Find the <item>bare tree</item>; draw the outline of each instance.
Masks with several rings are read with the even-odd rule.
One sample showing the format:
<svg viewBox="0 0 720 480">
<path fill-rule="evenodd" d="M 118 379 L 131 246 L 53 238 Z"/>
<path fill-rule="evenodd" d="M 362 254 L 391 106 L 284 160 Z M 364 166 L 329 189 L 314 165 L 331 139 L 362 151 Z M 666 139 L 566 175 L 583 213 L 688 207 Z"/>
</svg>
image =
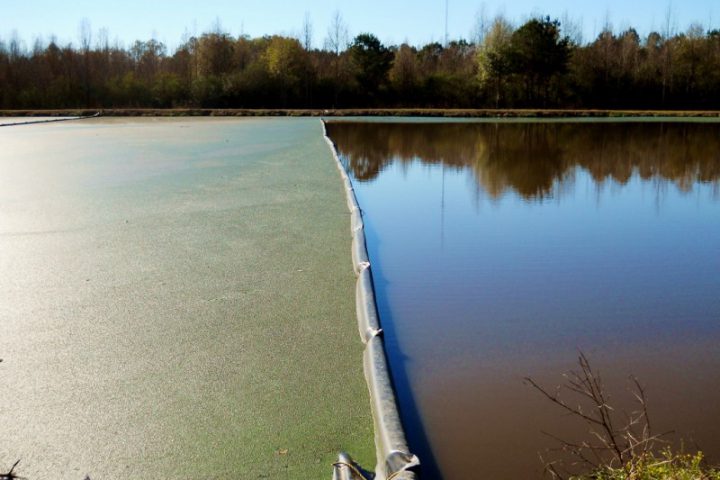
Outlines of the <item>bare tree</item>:
<svg viewBox="0 0 720 480">
<path fill-rule="evenodd" d="M 653 433 L 648 413 L 647 402 L 644 388 L 635 377 L 630 377 L 631 392 L 638 405 L 638 409 L 630 413 L 619 413 L 609 403 L 609 398 L 599 372 L 592 369 L 586 356 L 581 351 L 578 358 L 579 370 L 573 370 L 565 374 L 565 383 L 552 390 L 545 389 L 529 377 L 525 378 L 526 383 L 533 387 L 549 400 L 571 415 L 585 422 L 589 429 L 590 440 L 571 441 L 543 432 L 560 443 L 560 450 L 570 454 L 574 459 L 574 463 L 568 467 L 580 465 L 595 472 L 607 468 L 622 468 L 630 479 L 635 477 L 636 470 L 669 432 L 658 434 Z M 547 472 L 557 479 L 565 479 L 573 474 L 559 461 L 547 461 L 543 459 Z M 573 398 L 567 399 L 563 392 Z M 624 416 L 622 422 L 616 417 Z"/>
<path fill-rule="evenodd" d="M 302 42 L 303 46 L 306 51 L 310 51 L 312 49 L 313 37 L 313 27 L 311 19 L 309 12 L 305 12 L 300 41 Z"/>
<path fill-rule="evenodd" d="M 86 18 L 83 18 L 80 23 L 78 27 L 78 32 L 80 43 L 83 52 L 88 52 L 91 46 L 92 42 L 92 30 L 90 21 Z"/>
<path fill-rule="evenodd" d="M 347 25 L 343 19 L 341 14 L 338 9 L 334 14 L 330 25 L 328 29 L 328 35 L 325 41 L 325 49 L 333 53 L 332 66 L 334 91 L 333 94 L 333 107 L 337 106 L 339 97 L 340 81 L 342 70 L 342 59 L 340 54 L 347 49 L 349 41 L 349 35 Z"/>
<path fill-rule="evenodd" d="M 17 60 L 21 56 L 24 49 L 22 42 L 18 34 L 17 30 L 13 30 L 12 34 L 11 34 L 9 46 L 8 50 L 9 56 L 11 60 Z"/>
<path fill-rule="evenodd" d="M 489 29 L 489 22 L 487 16 L 486 9 L 486 5 L 483 1 L 480 6 L 475 16 L 475 20 L 471 34 L 471 40 L 477 45 L 481 45 L 484 41 Z"/>
<path fill-rule="evenodd" d="M 82 78 L 85 108 L 89 107 L 90 99 L 90 50 L 92 42 L 92 31 L 90 21 L 85 17 L 81 22 L 78 29 L 83 61 L 83 69 Z"/>
<path fill-rule="evenodd" d="M 661 69 L 662 83 L 662 104 L 666 104 L 667 91 L 672 90 L 674 53 L 673 42 L 670 40 L 677 28 L 671 1 L 669 2 L 666 11 L 665 22 L 663 34 L 664 39 L 662 53 L 663 60 Z"/>
<path fill-rule="evenodd" d="M 105 27 L 98 30 L 98 36 L 96 44 L 96 48 L 103 51 L 109 51 L 109 30 Z"/>
<path fill-rule="evenodd" d="M 570 17 L 569 12 L 565 11 L 561 19 L 561 27 L 562 35 L 568 37 L 574 45 L 581 45 L 583 41 L 583 22 L 582 18 L 577 19 Z"/>
<path fill-rule="evenodd" d="M 349 37 L 348 28 L 339 10 L 337 10 L 333 15 L 330 25 L 328 29 L 328 34 L 325 41 L 325 48 L 333 53 L 337 56 L 348 47 Z"/>
<path fill-rule="evenodd" d="M 670 37 L 674 36 L 677 30 L 677 21 L 675 18 L 674 10 L 672 4 L 672 2 L 668 2 L 665 14 L 664 25 L 663 32 L 662 33 L 666 40 L 670 38 Z"/>
<path fill-rule="evenodd" d="M 219 16 L 216 16 L 216 17 L 212 24 L 211 28 L 210 33 L 217 35 L 222 35 L 224 34 L 221 20 Z"/>
</svg>

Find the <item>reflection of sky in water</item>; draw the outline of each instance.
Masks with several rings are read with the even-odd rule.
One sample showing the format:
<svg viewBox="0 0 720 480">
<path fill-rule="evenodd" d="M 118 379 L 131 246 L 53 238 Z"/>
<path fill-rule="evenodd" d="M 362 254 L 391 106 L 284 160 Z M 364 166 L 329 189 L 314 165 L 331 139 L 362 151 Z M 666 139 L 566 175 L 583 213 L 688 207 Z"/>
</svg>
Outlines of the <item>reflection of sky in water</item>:
<svg viewBox="0 0 720 480">
<path fill-rule="evenodd" d="M 416 323 L 434 323 L 439 312 L 451 320 L 451 330 L 443 323 L 444 338 L 451 342 L 452 355 L 466 356 L 481 340 L 489 354 L 502 354 L 504 341 L 527 342 L 529 348 L 539 348 L 550 327 L 553 331 L 552 343 L 561 335 L 577 345 L 623 339 L 627 334 L 674 335 L 678 329 L 689 334 L 714 330 L 717 317 L 706 314 L 704 298 L 720 288 L 717 256 L 720 239 L 720 204 L 709 185 L 697 185 L 691 193 L 680 192 L 672 185 L 659 191 L 657 184 L 634 177 L 624 186 L 606 183 L 602 191 L 583 170 L 575 173 L 575 186 L 552 199 L 528 200 L 509 193 L 498 199 L 490 199 L 481 191 L 474 190 L 463 171 L 446 170 L 442 188 L 442 166 L 420 166 L 406 170 L 394 163 L 372 185 L 356 183 L 356 190 L 368 224 L 371 254 L 387 278 L 389 295 L 407 295 L 415 305 L 405 307 Z M 429 351 L 439 348 L 434 337 L 417 334 L 418 348 Z"/>
<path fill-rule="evenodd" d="M 420 149 L 400 160 L 390 147 L 376 175 L 353 184 L 364 215 L 369 249 L 390 356 L 407 422 L 421 422 L 445 475 L 464 463 L 443 448 L 460 435 L 462 443 L 479 441 L 452 430 L 453 419 L 470 415 L 460 405 L 482 403 L 476 385 L 492 385 L 498 398 L 516 395 L 519 387 L 506 381 L 534 372 L 541 377 L 560 373 L 572 363 L 577 347 L 590 352 L 601 364 L 652 382 L 661 377 L 668 409 L 701 411 L 704 407 L 672 389 L 688 389 L 683 374 L 669 364 L 694 365 L 698 378 L 694 387 L 709 392 L 704 404 L 720 405 L 715 369 L 720 362 L 717 350 L 707 350 L 709 339 L 720 340 L 720 200 L 717 178 L 700 183 L 697 172 L 718 172 L 720 160 L 666 155 L 659 166 L 636 149 L 626 155 L 615 147 L 614 167 L 603 177 L 602 152 L 596 149 L 584 165 L 568 161 L 568 149 L 549 167 L 541 165 L 543 152 L 556 151 L 546 143 L 531 160 L 520 158 L 530 177 L 538 172 L 539 186 L 522 177 L 511 157 L 519 152 L 532 156 L 532 150 L 500 147 L 484 163 L 473 160 L 455 166 L 449 153 L 442 164 L 422 158 Z M 694 432 L 712 457 L 720 456 L 713 432 L 702 431 L 703 420 L 687 414 L 672 428 Z M 490 469 L 509 462 L 498 451 L 475 454 Z M 510 449 L 536 463 L 538 444 L 526 448 L 499 443 L 497 450 Z M 662 144 L 650 131 L 633 125 L 645 146 Z M 406 146 L 418 142 L 410 129 L 398 133 L 392 141 Z M 513 408 L 530 411 L 535 406 L 518 393 Z M 489 404 L 485 415 L 505 415 L 507 406 Z M 346 164 L 350 163 L 342 140 L 352 136 L 340 134 L 335 139 Z M 477 131 L 465 138 L 455 132 L 452 143 L 477 141 Z M 447 385 L 442 402 L 434 401 L 440 385 Z M 416 426 L 409 426 L 409 436 L 423 434 Z M 672 349 L 673 358 L 654 357 Z M 515 475 L 530 474 L 519 465 Z M 502 437 L 502 432 L 486 431 L 486 435 Z M 513 428 L 510 420 L 498 428 Z M 705 411 L 715 419 L 719 411 Z M 443 156 L 442 147 L 432 153 Z M 381 158 L 383 147 L 374 152 Z"/>
</svg>

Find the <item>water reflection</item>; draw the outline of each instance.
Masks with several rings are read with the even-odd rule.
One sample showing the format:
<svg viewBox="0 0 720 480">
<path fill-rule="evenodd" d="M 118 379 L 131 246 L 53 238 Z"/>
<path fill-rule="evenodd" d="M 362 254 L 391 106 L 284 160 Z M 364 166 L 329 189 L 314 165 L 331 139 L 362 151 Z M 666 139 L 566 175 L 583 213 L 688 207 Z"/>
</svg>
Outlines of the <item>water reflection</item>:
<svg viewBox="0 0 720 480">
<path fill-rule="evenodd" d="M 635 172 L 644 180 L 656 178 L 672 182 L 682 191 L 690 191 L 694 182 L 717 182 L 720 177 L 720 131 L 715 124 L 689 123 L 445 123 L 385 123 L 333 122 L 328 125 L 328 132 L 340 149 L 344 163 L 358 181 L 371 181 L 393 161 L 407 163 L 418 161 L 428 164 L 438 164 L 457 169 L 470 168 L 480 188 L 493 198 L 499 198 L 510 189 L 529 200 L 546 198 L 557 194 L 557 186 L 572 180 L 575 168 L 579 167 L 587 171 L 598 184 L 611 180 L 621 184 L 627 183 Z"/>
</svg>

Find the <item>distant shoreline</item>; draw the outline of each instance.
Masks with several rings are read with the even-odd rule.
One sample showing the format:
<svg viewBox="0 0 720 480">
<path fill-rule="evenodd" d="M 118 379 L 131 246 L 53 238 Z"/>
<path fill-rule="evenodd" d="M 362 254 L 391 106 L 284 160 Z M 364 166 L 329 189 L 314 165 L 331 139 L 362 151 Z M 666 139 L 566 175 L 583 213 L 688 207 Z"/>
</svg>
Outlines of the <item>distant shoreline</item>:
<svg viewBox="0 0 720 480">
<path fill-rule="evenodd" d="M 572 109 L 425 109 L 421 108 L 373 109 L 229 109 L 197 108 L 160 109 L 124 108 L 114 109 L 69 109 L 47 110 L 0 110 L 0 117 L 84 117 L 97 115 L 111 117 L 193 117 L 197 116 L 236 117 L 278 116 L 297 117 L 336 117 L 377 116 L 397 117 L 410 116 L 420 117 L 473 118 L 559 118 L 563 117 L 582 118 L 663 117 L 720 118 L 720 111 L 666 110 L 624 110 Z"/>
</svg>

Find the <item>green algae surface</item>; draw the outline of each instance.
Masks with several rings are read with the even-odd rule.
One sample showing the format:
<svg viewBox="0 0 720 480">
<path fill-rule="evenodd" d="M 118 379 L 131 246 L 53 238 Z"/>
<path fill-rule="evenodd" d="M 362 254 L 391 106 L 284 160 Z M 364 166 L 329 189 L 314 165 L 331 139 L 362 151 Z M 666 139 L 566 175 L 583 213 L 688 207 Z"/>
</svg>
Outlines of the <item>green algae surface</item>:
<svg viewBox="0 0 720 480">
<path fill-rule="evenodd" d="M 317 119 L 101 119 L 0 129 L 0 383 L 4 392 L 0 399 L 0 472 L 21 458 L 15 473 L 29 479 L 138 478 L 329 478 L 338 451 L 347 450 L 363 465 L 375 464 L 370 408 L 362 371 L 362 345 L 358 337 L 354 309 L 354 279 L 350 257 L 349 218 L 343 188 Z"/>
</svg>

